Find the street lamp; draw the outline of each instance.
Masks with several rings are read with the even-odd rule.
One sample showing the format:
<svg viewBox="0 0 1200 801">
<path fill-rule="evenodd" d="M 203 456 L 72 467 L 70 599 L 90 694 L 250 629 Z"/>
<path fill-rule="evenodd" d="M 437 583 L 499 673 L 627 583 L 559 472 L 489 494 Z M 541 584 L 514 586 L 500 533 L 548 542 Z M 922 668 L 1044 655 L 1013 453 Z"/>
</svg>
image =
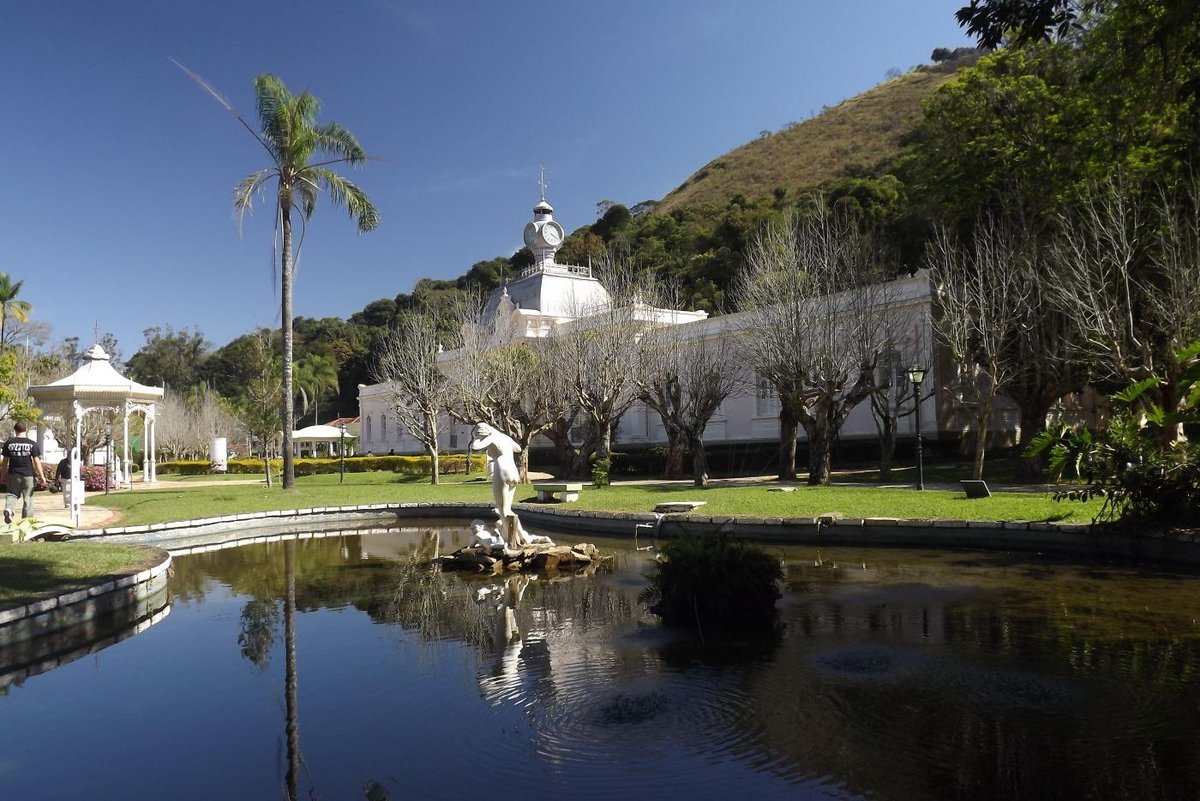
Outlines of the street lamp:
<svg viewBox="0 0 1200 801">
<path fill-rule="evenodd" d="M 340 462 L 340 471 L 339 484 L 344 483 L 345 467 L 345 448 L 346 426 L 344 423 L 339 426 L 340 436 L 339 452 Z"/>
<path fill-rule="evenodd" d="M 928 369 L 914 365 L 907 369 L 907 375 L 913 387 L 915 411 L 916 455 L 918 473 L 917 482 L 917 490 L 924 490 L 923 469 L 923 454 L 922 439 L 920 386 Z"/>
</svg>

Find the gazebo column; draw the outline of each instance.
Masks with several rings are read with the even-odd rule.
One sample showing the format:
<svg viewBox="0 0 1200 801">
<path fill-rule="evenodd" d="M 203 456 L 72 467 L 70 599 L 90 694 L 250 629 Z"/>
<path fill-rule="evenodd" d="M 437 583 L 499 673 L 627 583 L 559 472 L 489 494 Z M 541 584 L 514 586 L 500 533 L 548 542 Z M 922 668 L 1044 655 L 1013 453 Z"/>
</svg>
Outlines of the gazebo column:
<svg viewBox="0 0 1200 801">
<path fill-rule="evenodd" d="M 146 436 L 144 470 L 144 480 L 150 483 L 156 483 L 157 479 L 156 470 L 156 416 L 152 405 L 151 411 L 146 420 Z"/>
<path fill-rule="evenodd" d="M 127 401 L 123 409 L 123 454 L 124 482 L 128 488 L 132 489 L 131 480 L 132 476 L 131 465 L 131 451 L 129 439 L 129 406 Z"/>
</svg>

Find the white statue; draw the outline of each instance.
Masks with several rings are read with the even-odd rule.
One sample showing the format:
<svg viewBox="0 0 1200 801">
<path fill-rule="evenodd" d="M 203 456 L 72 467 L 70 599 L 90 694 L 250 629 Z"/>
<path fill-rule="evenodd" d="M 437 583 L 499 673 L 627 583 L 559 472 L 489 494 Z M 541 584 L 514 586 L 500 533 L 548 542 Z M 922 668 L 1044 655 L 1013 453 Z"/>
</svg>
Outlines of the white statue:
<svg viewBox="0 0 1200 801">
<path fill-rule="evenodd" d="M 473 544 L 479 546 L 490 548 L 504 545 L 504 539 L 499 532 L 488 528 L 483 521 L 476 519 L 471 522 L 470 529 L 473 536 Z"/>
<path fill-rule="evenodd" d="M 525 532 L 512 508 L 516 487 L 520 480 L 520 474 L 514 457 L 522 449 L 512 438 L 483 422 L 476 424 L 473 430 L 471 446 L 472 450 L 485 452 L 492 460 L 492 484 L 496 511 L 500 518 L 500 531 L 510 547 L 540 543 L 553 544 L 549 537 L 531 535 Z"/>
</svg>

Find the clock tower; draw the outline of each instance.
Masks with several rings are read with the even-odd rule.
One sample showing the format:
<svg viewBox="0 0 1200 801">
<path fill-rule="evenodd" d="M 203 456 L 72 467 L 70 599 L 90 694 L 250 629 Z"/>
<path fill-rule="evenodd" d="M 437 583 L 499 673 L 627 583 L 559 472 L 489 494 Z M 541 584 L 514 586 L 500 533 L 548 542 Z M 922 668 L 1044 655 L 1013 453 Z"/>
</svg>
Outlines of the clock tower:
<svg viewBox="0 0 1200 801">
<path fill-rule="evenodd" d="M 533 252 L 535 259 L 535 268 L 540 269 L 555 265 L 554 257 L 565 236 L 563 227 L 553 219 L 553 208 L 546 200 L 545 194 L 546 184 L 542 167 L 539 182 L 541 193 L 540 201 L 533 207 L 534 219 L 524 227 L 524 243 Z"/>
</svg>

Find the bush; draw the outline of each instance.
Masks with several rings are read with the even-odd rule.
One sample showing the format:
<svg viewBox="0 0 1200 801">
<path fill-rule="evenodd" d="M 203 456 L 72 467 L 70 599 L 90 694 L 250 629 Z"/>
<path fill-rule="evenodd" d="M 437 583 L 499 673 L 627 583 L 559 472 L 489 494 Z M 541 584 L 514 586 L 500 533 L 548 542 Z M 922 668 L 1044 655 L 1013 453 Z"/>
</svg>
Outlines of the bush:
<svg viewBox="0 0 1200 801">
<path fill-rule="evenodd" d="M 642 602 L 651 604 L 650 611 L 662 618 L 665 625 L 675 627 L 695 627 L 702 636 L 705 631 L 768 633 L 775 630 L 776 618 L 775 601 L 781 596 L 777 586 L 784 576 L 780 561 L 760 548 L 725 535 L 698 537 L 686 534 L 663 547 L 656 571 L 639 597 Z"/>
<path fill-rule="evenodd" d="M 387 471 L 413 476 L 431 475 L 431 461 L 429 456 L 355 456 L 345 458 L 345 469 L 347 473 L 357 473 Z M 300 476 L 340 473 L 341 460 L 337 458 L 295 459 L 295 475 Z M 197 475 L 211 474 L 210 463 L 206 460 L 160 462 L 157 469 L 160 474 Z M 227 462 L 227 473 L 261 475 L 263 471 L 262 459 L 232 459 Z M 441 474 L 465 473 L 467 465 L 466 454 L 448 454 L 440 457 L 439 466 Z M 473 471 L 482 472 L 486 465 L 486 456 L 476 453 L 472 458 Z M 270 461 L 273 475 L 277 475 L 282 469 L 282 460 L 276 459 Z"/>
<path fill-rule="evenodd" d="M 105 490 L 106 469 L 104 465 L 91 465 L 82 468 L 82 477 L 85 491 L 89 491 L 93 492 Z M 115 486 L 115 475 L 108 475 L 108 488 L 112 490 Z"/>
<path fill-rule="evenodd" d="M 592 483 L 595 488 L 603 488 L 610 486 L 610 460 L 606 459 L 594 458 L 592 462 Z"/>
<path fill-rule="evenodd" d="M 1066 476 L 1083 480 L 1087 486 L 1055 494 L 1056 499 L 1084 500 L 1103 497 L 1104 503 L 1096 519 L 1166 526 L 1200 527 L 1200 444 L 1174 438 L 1175 428 L 1200 423 L 1200 341 L 1177 353 L 1178 362 L 1183 368 L 1174 396 L 1183 399 L 1176 408 L 1167 410 L 1147 396 L 1153 391 L 1166 388 L 1163 380 L 1154 376 L 1135 382 L 1111 397 L 1115 411 L 1106 429 L 1098 432 L 1061 426 L 1048 430 L 1032 441 L 1026 455 L 1048 454 L 1048 470 L 1055 482 Z"/>
</svg>

